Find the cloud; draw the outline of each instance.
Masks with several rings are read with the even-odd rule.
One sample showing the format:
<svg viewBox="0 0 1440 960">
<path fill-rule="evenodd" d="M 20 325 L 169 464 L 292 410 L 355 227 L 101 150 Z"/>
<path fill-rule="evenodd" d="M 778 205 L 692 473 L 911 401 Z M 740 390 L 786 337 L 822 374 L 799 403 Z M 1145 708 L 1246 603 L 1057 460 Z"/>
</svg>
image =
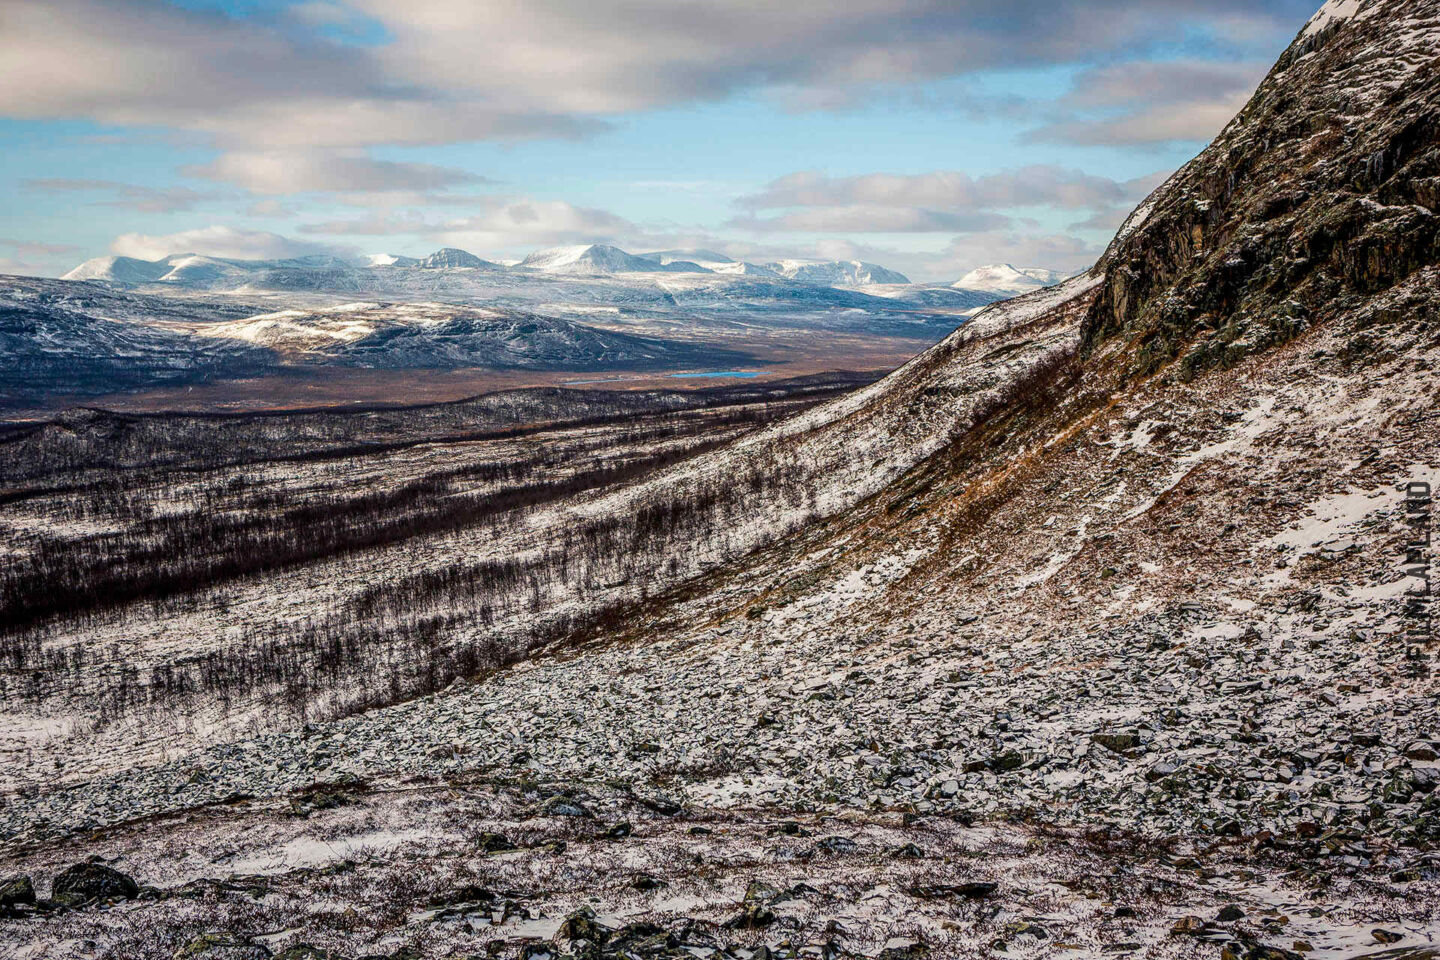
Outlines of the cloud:
<svg viewBox="0 0 1440 960">
<path fill-rule="evenodd" d="M 271 232 L 238 228 L 225 225 L 213 225 L 161 236 L 130 233 L 116 237 L 110 246 L 111 253 L 153 261 L 173 254 L 189 253 L 222 258 L 249 259 L 269 259 L 322 254 L 341 254 L 348 251 L 333 245 L 288 238 Z"/>
<path fill-rule="evenodd" d="M 1203 35 L 1229 45 L 1288 34 L 1310 11 L 1312 0 L 1096 0 L 1086 4 L 1031 0 L 854 0 L 839 4 L 728 0 L 680 4 L 667 0 L 437 0 L 320 2 L 283 12 L 240 16 L 158 0 L 8 0 L 0 8 L 0 113 L 24 117 L 79 117 L 114 126 L 140 126 L 202 133 L 240 151 L 262 142 L 272 149 L 361 147 L 384 143 L 416 144 L 588 135 L 620 113 L 723 99 L 747 91 L 781 91 L 822 102 L 834 93 L 917 83 L 992 69 L 1092 63 Z"/>
<path fill-rule="evenodd" d="M 338 42 L 321 30 L 302 30 L 297 19 L 231 16 L 157 0 L 9 0 L 0 7 L 0 114 L 23 117 L 86 118 L 110 125 L 160 127 L 207 134 L 223 144 L 244 147 L 258 142 L 273 147 L 349 147 L 391 142 L 424 143 L 582 135 L 602 127 L 596 120 L 554 114 L 542 106 L 511 107 L 502 84 L 478 90 L 421 86 L 385 62 L 376 47 Z"/>
<path fill-rule="evenodd" d="M 801 171 L 775 180 L 757 193 L 738 198 L 736 205 L 752 211 L 779 210 L 787 211 L 771 217 L 745 216 L 730 220 L 730 226 L 757 231 L 860 232 L 980 232 L 1006 228 L 1011 220 L 997 211 L 1039 207 L 1069 210 L 1105 210 L 1141 199 L 1156 182 L 1153 177 L 1122 181 L 1057 166 L 1034 165 L 975 178 L 962 171 L 939 171 L 909 175 L 879 173 L 836 178 L 814 171 Z"/>
<path fill-rule="evenodd" d="M 1066 114 L 1024 134 L 1026 141 L 1080 145 L 1153 145 L 1177 141 L 1210 141 L 1246 103 L 1268 68 L 1260 61 L 1224 62 L 1184 60 L 1163 62 L 1119 63 L 1084 71 L 1075 78 L 1071 92 L 1060 103 Z"/>
<path fill-rule="evenodd" d="M 111 199 L 92 201 L 92 205 L 155 213 L 167 213 L 189 210 L 198 202 L 209 199 L 208 195 L 184 187 L 175 187 L 160 189 L 106 180 L 93 179 L 40 178 L 23 181 L 23 187 L 27 190 L 46 193 L 105 193 L 113 195 Z"/>
<path fill-rule="evenodd" d="M 0 255 L 0 274 L 12 274 L 38 276 L 56 276 L 74 266 L 74 260 L 81 248 L 73 244 L 4 238 L 0 238 L 0 252 L 8 251 L 10 255 Z"/>
<path fill-rule="evenodd" d="M 612 242 L 642 247 L 662 239 L 622 216 L 601 209 L 574 205 L 567 202 L 520 197 L 490 196 L 481 199 L 482 211 L 471 216 L 433 219 L 414 211 L 380 211 L 359 219 L 320 221 L 300 225 L 299 232 L 313 236 L 409 236 L 437 243 L 489 251 L 582 242 Z"/>
<path fill-rule="evenodd" d="M 1006 229 L 957 236 L 937 249 L 919 250 L 856 241 L 847 237 L 823 237 L 807 243 L 779 246 L 707 239 L 673 246 L 713 247 L 723 249 L 731 255 L 758 262 L 796 256 L 824 259 L 857 259 L 881 264 L 904 273 L 916 282 L 952 282 L 976 266 L 998 262 L 1063 270 L 1080 270 L 1092 264 L 1103 251 L 1103 245 L 1066 234 Z"/>
<path fill-rule="evenodd" d="M 731 227 L 759 232 L 895 233 L 952 232 L 957 231 L 968 232 L 1004 227 L 1010 219 L 994 213 L 975 211 L 954 211 L 874 205 L 842 205 L 838 206 L 793 211 L 772 217 L 738 217 L 727 222 Z"/>
<path fill-rule="evenodd" d="M 486 178 L 465 170 L 423 163 L 377 160 L 356 151 L 272 151 L 268 152 L 234 152 L 223 154 L 210 164 L 188 168 L 184 172 L 189 175 L 234 183 L 255 193 L 274 195 L 308 192 L 424 192 L 456 186 L 489 183 Z"/>
<path fill-rule="evenodd" d="M 78 252 L 81 248 L 75 245 L 66 243 L 56 243 L 0 238 L 0 247 L 10 248 L 16 255 L 21 257 L 66 254 Z"/>
<path fill-rule="evenodd" d="M 818 207 L 857 203 L 954 209 L 990 209 L 1023 206 L 1057 206 L 1073 209 L 1092 207 L 1122 200 L 1130 194 L 1124 182 L 1056 166 L 1034 165 L 975 178 L 962 171 L 938 171 L 914 175 L 877 173 L 833 179 L 815 171 L 796 172 L 771 182 L 761 192 L 737 199 L 737 205 L 752 209 L 770 209 L 786 207 Z"/>
<path fill-rule="evenodd" d="M 940 254 L 924 257 L 921 264 L 913 268 L 916 275 L 942 280 L 953 280 L 980 265 L 1003 262 L 1025 267 L 1035 266 L 1066 271 L 1077 271 L 1094 264 L 1105 247 L 1068 234 L 1002 231 L 954 238 Z"/>
</svg>

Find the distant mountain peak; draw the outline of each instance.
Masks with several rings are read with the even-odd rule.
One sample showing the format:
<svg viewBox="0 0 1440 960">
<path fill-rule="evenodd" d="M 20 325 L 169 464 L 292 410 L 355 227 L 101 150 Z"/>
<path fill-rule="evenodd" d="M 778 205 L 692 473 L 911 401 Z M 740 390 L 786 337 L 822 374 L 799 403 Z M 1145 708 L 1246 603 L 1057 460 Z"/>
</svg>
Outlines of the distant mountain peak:
<svg viewBox="0 0 1440 960">
<path fill-rule="evenodd" d="M 910 284 L 909 278 L 903 274 L 869 262 L 858 260 L 784 259 L 770 262 L 764 265 L 782 276 L 804 282 L 831 285 Z"/>
<path fill-rule="evenodd" d="M 610 244 L 596 243 L 560 246 L 534 252 L 523 260 L 519 266 L 543 272 L 584 274 L 604 274 L 636 272 L 710 272 L 692 262 L 679 260 L 662 261 L 648 257 L 636 256 Z"/>
<path fill-rule="evenodd" d="M 1014 295 L 1057 284 L 1071 275 L 1060 271 L 1037 267 L 1018 268 L 1008 263 L 997 263 L 978 267 L 968 272 L 951 286 L 956 288 Z"/>
<path fill-rule="evenodd" d="M 447 247 L 433 253 L 419 261 L 416 265 L 426 269 L 455 268 L 480 268 L 495 265 L 466 251 Z"/>
<path fill-rule="evenodd" d="M 127 283 L 141 283 L 157 281 L 170 270 L 170 264 L 164 260 L 150 261 L 121 256 L 103 256 L 88 260 L 63 275 L 61 279 L 78 281 L 87 280 L 97 280 Z"/>
<path fill-rule="evenodd" d="M 367 264 L 372 267 L 390 266 L 407 267 L 417 266 L 421 263 L 420 259 L 406 256 L 383 253 L 369 254 L 365 259 Z"/>
</svg>

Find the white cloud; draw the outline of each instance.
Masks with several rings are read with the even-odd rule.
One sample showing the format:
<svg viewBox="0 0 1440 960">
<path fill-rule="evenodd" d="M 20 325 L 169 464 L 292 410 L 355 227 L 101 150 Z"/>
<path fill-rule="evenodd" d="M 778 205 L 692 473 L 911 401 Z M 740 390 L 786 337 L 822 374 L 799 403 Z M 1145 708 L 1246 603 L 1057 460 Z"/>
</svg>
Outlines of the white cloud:
<svg viewBox="0 0 1440 960">
<path fill-rule="evenodd" d="M 1088 70 L 1077 76 L 1071 91 L 1060 103 L 1069 112 L 1024 135 L 1027 141 L 1090 145 L 1150 145 L 1178 141 L 1210 141 L 1240 111 L 1266 72 L 1267 65 L 1259 61 L 1223 62 L 1183 60 L 1159 62 L 1125 62 Z"/>
<path fill-rule="evenodd" d="M 114 254 L 152 261 L 173 254 L 189 253 L 224 258 L 249 259 L 267 259 L 348 252 L 333 245 L 292 239 L 271 232 L 238 228 L 225 225 L 213 225 L 161 236 L 130 233 L 116 237 L 109 248 Z"/>
<path fill-rule="evenodd" d="M 478 199 L 483 211 L 466 217 L 433 218 L 414 211 L 378 211 L 363 218 L 305 223 L 298 228 L 302 234 L 323 236 L 412 237 L 431 243 L 462 247 L 478 253 L 571 243 L 612 242 L 639 248 L 657 242 L 657 237 L 631 221 L 609 211 L 557 201 L 510 196 L 489 196 Z"/>
<path fill-rule="evenodd" d="M 229 152 L 209 164 L 190 168 L 185 171 L 189 175 L 234 183 L 256 193 L 274 195 L 316 191 L 339 192 L 359 191 L 374 192 L 400 191 L 421 192 L 461 185 L 489 182 L 485 178 L 466 170 L 423 163 L 376 160 L 359 151 L 299 151 Z"/>
<path fill-rule="evenodd" d="M 749 216 L 732 219 L 731 226 L 758 231 L 925 233 L 996 231 L 1009 226 L 1009 218 L 997 212 L 1035 207 L 1069 210 L 1104 210 L 1140 199 L 1157 181 L 1152 177 L 1122 181 L 1056 166 L 1034 165 L 975 178 L 962 171 L 939 171 L 910 175 L 880 173 L 834 178 L 812 170 L 780 177 L 759 192 L 739 198 L 736 205 L 749 210 L 785 210 L 770 217 Z"/>
</svg>

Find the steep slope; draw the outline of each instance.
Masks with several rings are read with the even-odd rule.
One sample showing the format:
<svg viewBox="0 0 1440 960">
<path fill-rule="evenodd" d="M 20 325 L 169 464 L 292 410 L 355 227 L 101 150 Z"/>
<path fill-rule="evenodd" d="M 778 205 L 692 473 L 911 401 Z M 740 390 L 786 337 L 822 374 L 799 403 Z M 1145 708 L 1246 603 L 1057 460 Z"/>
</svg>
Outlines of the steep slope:
<svg viewBox="0 0 1440 960">
<path fill-rule="evenodd" d="M 1428 190 L 1436 144 L 1434 83 L 1440 24 L 1437 0 L 1391 0 L 1333 8 L 1324 29 L 1304 31 L 1222 137 L 1139 206 L 1095 268 L 1058 285 L 988 307 L 948 338 L 883 381 L 640 483 L 534 523 L 531 543 L 584 518 L 630 516 L 658 504 L 715 518 L 715 527 L 696 520 L 684 551 L 632 576 L 653 592 L 800 530 L 804 537 L 754 560 L 755 567 L 701 603 L 744 610 L 774 595 L 799 611 L 817 603 L 869 555 L 900 584 L 872 609 L 877 639 L 906 633 L 905 624 L 988 614 L 994 637 L 1039 642 L 1061 628 L 1100 639 L 1110 630 L 1171 629 L 1175 596 L 1195 594 L 1195 583 L 1246 582 L 1240 609 L 1295 602 L 1286 577 L 1251 583 L 1259 559 L 1250 551 L 1351 483 L 1376 491 L 1440 460 L 1434 419 L 1376 415 L 1388 395 L 1403 407 L 1434 394 L 1424 375 L 1432 352 L 1438 260 L 1428 210 L 1374 199 Z M 1195 363 L 1179 347 L 1267 324 L 1313 287 L 1331 298 L 1282 331 L 1304 345 L 1280 337 L 1233 339 L 1218 363 Z M 1292 245 L 1347 223 L 1351 243 L 1305 247 L 1330 258 L 1292 256 Z M 1145 552 L 1164 553 L 1175 574 L 1147 587 Z M 1276 496 L 1286 467 L 1312 480 L 1304 495 Z M 498 547 L 455 538 L 444 549 L 476 558 Z M 606 605 L 636 597 L 624 582 L 587 602 Z M 756 490 L 743 509 L 714 497 L 716 489 Z M 1205 545 L 1196 541 L 1191 515 L 1217 525 Z M 1398 594 L 1374 594 L 1377 618 Z M 1289 452 L 1266 461 L 1252 462 L 1266 447 Z M 443 568 L 453 553 L 438 552 L 424 561 Z M 1365 237 L 1385 237 L 1384 259 Z M 1292 217 L 1299 181 L 1310 185 Z M 259 601 L 245 616 L 272 617 Z M 1213 214 L 1224 230 L 1196 227 Z M 1354 457 L 1325 453 L 1326 442 Z M 1169 271 L 1164 289 L 1150 278 Z M 1381 576 L 1395 571 L 1375 557 Z"/>
<path fill-rule="evenodd" d="M 1215 143 L 1138 207 L 1096 268 L 1062 284 L 989 307 L 945 341 L 880 383 L 532 527 L 532 543 L 544 543 L 546 526 L 708 502 L 717 488 L 756 490 L 741 516 L 722 502 L 714 529 L 699 528 L 664 570 L 632 573 L 653 589 L 732 560 L 789 532 L 789 539 L 633 623 L 633 646 L 592 658 L 537 663 L 516 674 L 518 697 L 559 683 L 587 720 L 536 738 L 545 768 L 572 771 L 600 747 L 575 745 L 609 712 L 585 687 L 596 670 L 652 684 L 656 707 L 692 702 L 694 677 L 670 669 L 681 649 L 728 666 L 769 648 L 785 660 L 785 687 L 833 687 L 842 668 L 827 651 L 885 666 L 890 688 L 931 689 L 949 671 L 963 678 L 942 688 L 979 712 L 955 714 L 922 751 L 919 727 L 938 723 L 931 707 L 883 708 L 852 688 L 833 710 L 874 709 L 866 724 L 902 750 L 881 802 L 976 804 L 994 811 L 1008 803 L 988 778 L 1023 767 L 1037 773 L 1009 785 L 1041 806 L 1122 826 L 1151 815 L 1147 804 L 1209 787 L 1158 768 L 1169 794 L 1144 788 L 1139 764 L 1176 763 L 1150 743 L 1200 751 L 1179 719 L 1135 729 L 1183 681 L 1194 686 L 1195 716 L 1243 702 L 1259 723 L 1294 724 L 1280 686 L 1255 683 L 1240 667 L 1251 662 L 1311 689 L 1359 663 L 1387 699 L 1313 701 L 1310 711 L 1355 711 L 1336 723 L 1369 750 L 1379 727 L 1386 760 L 1307 785 L 1348 796 L 1330 816 L 1343 817 L 1384 793 L 1408 743 L 1424 740 L 1435 718 L 1425 684 L 1385 659 L 1401 602 L 1394 527 L 1371 526 L 1323 563 L 1310 540 L 1364 522 L 1370 507 L 1397 509 L 1392 485 L 1440 465 L 1436 420 L 1415 412 L 1435 392 L 1424 371 L 1438 358 L 1432 323 L 1440 278 L 1427 213 L 1357 194 L 1367 182 L 1380 196 L 1424 190 L 1435 149 L 1433 88 L 1440 3 L 1390 0 L 1301 35 L 1240 116 Z M 1194 830 L 1225 816 L 1291 830 L 1310 793 L 1226 789 L 1163 811 L 1167 829 Z M 1283 314 L 1294 297 L 1272 279 L 1288 269 L 1301 293 L 1320 283 L 1335 303 L 1283 338 L 1232 340 L 1221 365 L 1195 363 L 1174 347 Z M 821 786 L 842 772 L 810 755 L 794 780 L 764 742 L 729 744 L 730 757 L 784 797 L 868 796 L 861 780 L 841 791 Z M 1010 693 L 989 683 L 998 664 L 1043 663 L 1028 701 L 1056 713 L 995 727 Z M 399 761 L 374 747 L 372 723 L 435 722 L 466 699 L 356 721 L 346 741 L 366 745 L 366 768 Z M 1363 215 L 1352 242 L 1329 258 L 1292 262 L 1289 245 Z M 655 762 L 684 765 L 690 739 L 715 734 L 711 703 Z M 1361 66 L 1383 91 L 1361 124 L 1343 87 Z M 1311 183 L 1296 217 L 1276 217 L 1298 190 L 1279 173 L 1299 151 L 1310 161 L 1293 174 Z M 1382 160 L 1350 166 L 1404 131 L 1391 175 L 1358 181 L 1356 171 L 1385 169 Z M 766 697 L 747 694 L 723 728 L 744 736 Z M 1086 663 L 1076 681 L 1138 707 L 1116 711 L 1060 682 Z M 1270 733 L 1294 771 L 1305 724 Z M 1026 731 L 1101 744 L 1099 753 L 1057 749 Z M 1148 693 L 1147 657 L 1181 672 Z M 1244 738 L 1229 741 L 1233 763 L 1259 761 Z M 1382 267 L 1363 239 L 1376 231 L 1390 240 Z M 1236 258 L 1248 242 L 1267 256 L 1240 273 Z M 1220 173 L 1240 155 L 1260 176 Z M 717 787 L 701 775 L 687 788 L 698 799 Z M 1195 229 L 1219 207 L 1223 232 Z M 1278 219 L 1295 229 L 1267 243 Z M 1342 122 L 1356 135 L 1319 137 Z M 1355 640 L 1357 617 L 1376 638 Z M 592 603 L 627 597 L 624 584 Z M 1163 291 L 1148 271 L 1173 273 Z M 961 786 L 936 795 L 942 775 Z M 485 550 L 457 539 L 447 550 Z"/>
<path fill-rule="evenodd" d="M 1130 367 L 1139 374 L 1178 357 L 1188 371 L 1225 365 L 1328 321 L 1355 317 L 1378 297 L 1436 262 L 1440 224 L 1433 210 L 1440 199 L 1440 78 L 1435 69 L 1437 42 L 1431 3 L 1329 2 L 1278 61 L 1250 101 L 1211 146 L 1147 200 L 1128 233 L 1120 237 L 1107 255 L 1104 282 L 1085 325 L 1088 349 L 1120 336 L 1140 352 Z"/>
</svg>

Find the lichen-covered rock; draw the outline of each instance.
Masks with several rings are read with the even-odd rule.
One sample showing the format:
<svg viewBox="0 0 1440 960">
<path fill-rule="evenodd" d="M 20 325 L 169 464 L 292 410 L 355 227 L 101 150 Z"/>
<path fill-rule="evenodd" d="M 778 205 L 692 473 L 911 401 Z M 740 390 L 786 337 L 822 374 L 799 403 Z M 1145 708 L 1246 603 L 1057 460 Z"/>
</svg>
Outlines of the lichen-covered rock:
<svg viewBox="0 0 1440 960">
<path fill-rule="evenodd" d="M 0 917 L 11 916 L 28 907 L 33 907 L 37 901 L 35 891 L 30 877 L 26 875 L 19 875 L 0 880 Z"/>
<path fill-rule="evenodd" d="M 72 865 L 55 878 L 52 890 L 52 898 L 58 900 L 132 899 L 140 895 L 139 885 L 129 876 L 109 866 L 99 863 L 90 862 Z"/>
</svg>

